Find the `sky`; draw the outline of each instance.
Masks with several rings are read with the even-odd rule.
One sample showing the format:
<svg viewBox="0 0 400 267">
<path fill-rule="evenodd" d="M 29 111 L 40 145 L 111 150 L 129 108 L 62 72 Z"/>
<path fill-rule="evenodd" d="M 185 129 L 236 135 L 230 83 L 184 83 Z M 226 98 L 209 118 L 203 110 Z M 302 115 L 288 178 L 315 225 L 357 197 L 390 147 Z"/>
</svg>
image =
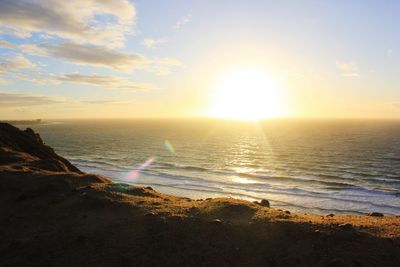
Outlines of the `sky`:
<svg viewBox="0 0 400 267">
<path fill-rule="evenodd" d="M 264 114 L 280 117 L 345 118 L 400 118 L 400 30 L 400 1 L 336 0 L 316 1 L 266 1 L 212 0 L 196 1 L 172 0 L 168 1 L 124 0 L 97 1 L 17 0 L 1 0 L 0 5 L 0 119 L 114 118 L 183 117 L 196 117 L 213 116 L 213 110 L 234 115 L 246 114 L 255 115 L 245 111 L 255 105 L 264 106 L 253 110 Z M 254 83 L 252 73 L 262 69 L 269 82 Z M 240 93 L 231 93 L 227 87 L 221 97 L 221 84 L 241 84 L 231 89 Z M 274 99 L 279 95 L 279 110 L 271 100 L 260 101 L 261 97 Z M 258 91 L 272 84 L 271 93 L 262 94 Z M 236 100 L 243 98 L 247 103 L 232 102 L 231 95 L 236 95 Z M 238 73 L 251 73 L 243 76 L 238 83 Z M 273 107 L 274 109 L 264 113 L 260 109 Z"/>
</svg>

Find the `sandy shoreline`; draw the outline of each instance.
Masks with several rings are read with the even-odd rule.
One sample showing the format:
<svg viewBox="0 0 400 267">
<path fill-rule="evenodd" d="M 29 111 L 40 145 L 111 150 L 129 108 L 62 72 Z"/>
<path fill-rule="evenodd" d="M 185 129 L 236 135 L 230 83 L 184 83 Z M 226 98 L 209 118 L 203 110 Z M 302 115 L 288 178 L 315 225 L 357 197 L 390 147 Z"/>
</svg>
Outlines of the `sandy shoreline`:
<svg viewBox="0 0 400 267">
<path fill-rule="evenodd" d="M 44 146 L 39 136 L 30 131 L 24 132 L 7 124 L 0 124 L 0 222 L 2 231 L 0 245 L 0 266 L 400 266 L 400 216 L 305 215 L 271 208 L 264 204 L 228 198 L 197 200 L 161 194 L 149 187 L 138 187 L 113 183 L 106 177 L 83 173 L 63 158 L 55 154 L 51 148 Z"/>
</svg>

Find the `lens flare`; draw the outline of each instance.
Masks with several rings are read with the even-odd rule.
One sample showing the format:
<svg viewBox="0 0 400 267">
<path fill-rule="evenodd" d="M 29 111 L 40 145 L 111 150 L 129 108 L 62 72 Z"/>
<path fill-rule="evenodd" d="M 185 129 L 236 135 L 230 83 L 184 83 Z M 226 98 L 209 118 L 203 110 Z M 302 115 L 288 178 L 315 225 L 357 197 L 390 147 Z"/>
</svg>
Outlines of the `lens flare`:
<svg viewBox="0 0 400 267">
<path fill-rule="evenodd" d="M 142 171 L 152 164 L 155 160 L 155 158 L 154 157 L 150 157 L 147 159 L 141 164 L 136 168 L 128 173 L 126 177 L 127 179 L 131 179 L 138 178 L 141 171 Z"/>
<path fill-rule="evenodd" d="M 165 149 L 171 153 L 172 154 L 176 153 L 175 152 L 175 150 L 172 144 L 167 140 L 165 140 L 164 145 Z"/>
</svg>

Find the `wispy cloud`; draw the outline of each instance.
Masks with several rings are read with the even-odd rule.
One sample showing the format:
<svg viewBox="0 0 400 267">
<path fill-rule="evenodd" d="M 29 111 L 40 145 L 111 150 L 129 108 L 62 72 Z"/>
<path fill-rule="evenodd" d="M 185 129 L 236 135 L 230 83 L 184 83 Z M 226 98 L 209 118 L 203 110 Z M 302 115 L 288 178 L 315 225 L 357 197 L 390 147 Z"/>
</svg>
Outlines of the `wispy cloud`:
<svg viewBox="0 0 400 267">
<path fill-rule="evenodd" d="M 101 105 L 119 105 L 132 103 L 132 101 L 113 100 L 80 100 L 80 102 L 84 104 Z"/>
<path fill-rule="evenodd" d="M 150 90 L 155 88 L 153 85 L 144 83 L 138 83 L 127 80 L 114 76 L 91 75 L 71 74 L 65 74 L 67 75 L 53 77 L 55 81 L 64 82 L 68 82 L 84 84 L 100 87 L 105 89 L 124 90 Z"/>
<path fill-rule="evenodd" d="M 4 40 L 0 40 L 0 47 L 5 48 L 15 49 L 17 46 L 11 43 Z"/>
<path fill-rule="evenodd" d="M 342 76 L 347 77 L 359 77 L 359 69 L 358 65 L 356 61 L 352 60 L 353 61 L 337 61 L 336 63 L 336 67 L 342 72 Z"/>
<path fill-rule="evenodd" d="M 150 59 L 140 54 L 126 53 L 107 48 L 108 47 L 90 46 L 73 43 L 66 43 L 55 45 L 34 45 L 15 45 L 4 41 L 0 43 L 0 47 L 12 49 L 25 53 L 42 56 L 49 56 L 61 59 L 75 64 L 84 65 L 88 65 L 108 68 L 124 72 L 138 69 L 147 70 L 162 75 L 170 73 L 172 67 L 176 67 L 182 65 L 177 59 L 163 58 Z"/>
<path fill-rule="evenodd" d="M 337 61 L 336 63 L 337 69 L 338 67 L 341 71 L 352 72 L 358 71 L 358 63 L 353 60 L 354 61 L 342 62 Z"/>
<path fill-rule="evenodd" d="M 149 38 L 144 38 L 143 42 L 142 43 L 145 47 L 149 48 L 153 48 L 155 45 L 156 44 L 156 40 Z"/>
<path fill-rule="evenodd" d="M 9 82 L 9 81 L 4 79 L 0 77 L 0 85 L 8 84 Z"/>
<path fill-rule="evenodd" d="M 128 71 L 139 68 L 143 68 L 150 62 L 147 58 L 139 54 L 127 53 L 117 51 L 106 47 L 94 46 L 90 46 L 73 43 L 66 43 L 55 45 L 34 45 L 36 44 L 28 45 L 15 45 L 4 41 L 0 43 L 0 47 L 13 49 L 30 54 L 44 56 L 50 56 L 62 59 L 72 63 L 84 65 L 92 65 L 110 68 L 122 71 Z"/>
<path fill-rule="evenodd" d="M 142 68 L 150 62 L 145 57 L 139 54 L 126 53 L 120 52 L 103 47 L 93 46 L 86 46 L 78 44 L 68 43 L 58 45 L 45 45 L 40 47 L 48 54 L 77 64 L 87 64 L 105 67 L 123 71 L 129 71 L 135 69 Z"/>
<path fill-rule="evenodd" d="M 174 31 L 175 30 L 178 30 L 191 21 L 192 21 L 192 15 L 190 14 L 188 14 L 178 20 L 173 26 Z"/>
<path fill-rule="evenodd" d="M 33 106 L 44 105 L 60 103 L 64 102 L 64 98 L 54 97 L 45 96 L 31 95 L 26 94 L 8 93 L 0 92 L 0 108 L 19 107 Z"/>
<path fill-rule="evenodd" d="M 39 1 L 33 0 L 2 0 L 0 3 L 0 32 L 14 35 L 23 38 L 30 37 L 32 33 L 44 33 L 49 36 L 54 35 L 58 37 L 80 43 L 86 43 L 116 47 L 121 47 L 124 43 L 126 34 L 132 34 L 136 15 L 135 7 L 127 0 L 110 0 L 106 1 L 86 0 L 85 1 L 77 0 L 60 1 L 56 0 Z M 115 20 L 107 20 L 108 17 L 113 17 Z"/>
<path fill-rule="evenodd" d="M 143 45 L 147 48 L 154 48 L 163 43 L 165 43 L 168 41 L 165 39 L 159 39 L 155 40 L 157 39 L 148 38 L 144 38 L 142 42 L 142 46 Z"/>
<path fill-rule="evenodd" d="M 14 72 L 22 69 L 33 68 L 37 66 L 28 59 L 21 55 L 19 55 L 12 58 L 6 59 L 5 61 L 1 62 L 0 63 L 0 73 L 10 72 Z"/>
<path fill-rule="evenodd" d="M 342 73 L 342 76 L 347 77 L 359 77 L 360 76 L 359 73 L 353 72 L 354 73 L 350 72 L 348 73 Z"/>
<path fill-rule="evenodd" d="M 21 55 L 17 55 L 17 56 L 1 60 L 0 61 L 0 84 L 6 84 L 11 82 L 14 78 L 23 79 L 29 74 L 25 72 L 30 71 L 32 75 L 37 73 L 39 68 L 33 63 L 28 59 Z"/>
<path fill-rule="evenodd" d="M 182 65 L 183 64 L 179 61 L 175 59 L 165 58 L 157 58 L 152 61 L 152 65 L 149 67 L 151 72 L 152 71 L 158 75 L 167 75 L 171 73 L 171 67 L 178 67 Z"/>
<path fill-rule="evenodd" d="M 394 107 L 397 109 L 400 109 L 400 101 L 398 102 L 391 103 L 393 106 Z"/>
</svg>

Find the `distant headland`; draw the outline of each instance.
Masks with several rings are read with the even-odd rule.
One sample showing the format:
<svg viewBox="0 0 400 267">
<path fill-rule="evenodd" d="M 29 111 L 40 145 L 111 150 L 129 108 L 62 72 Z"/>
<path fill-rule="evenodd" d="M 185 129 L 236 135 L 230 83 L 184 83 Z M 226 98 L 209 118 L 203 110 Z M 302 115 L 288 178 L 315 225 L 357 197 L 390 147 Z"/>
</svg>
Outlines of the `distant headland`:
<svg viewBox="0 0 400 267">
<path fill-rule="evenodd" d="M 47 122 L 41 119 L 35 119 L 33 120 L 0 120 L 0 122 L 12 124 L 10 125 L 32 125 L 43 124 Z"/>
</svg>

